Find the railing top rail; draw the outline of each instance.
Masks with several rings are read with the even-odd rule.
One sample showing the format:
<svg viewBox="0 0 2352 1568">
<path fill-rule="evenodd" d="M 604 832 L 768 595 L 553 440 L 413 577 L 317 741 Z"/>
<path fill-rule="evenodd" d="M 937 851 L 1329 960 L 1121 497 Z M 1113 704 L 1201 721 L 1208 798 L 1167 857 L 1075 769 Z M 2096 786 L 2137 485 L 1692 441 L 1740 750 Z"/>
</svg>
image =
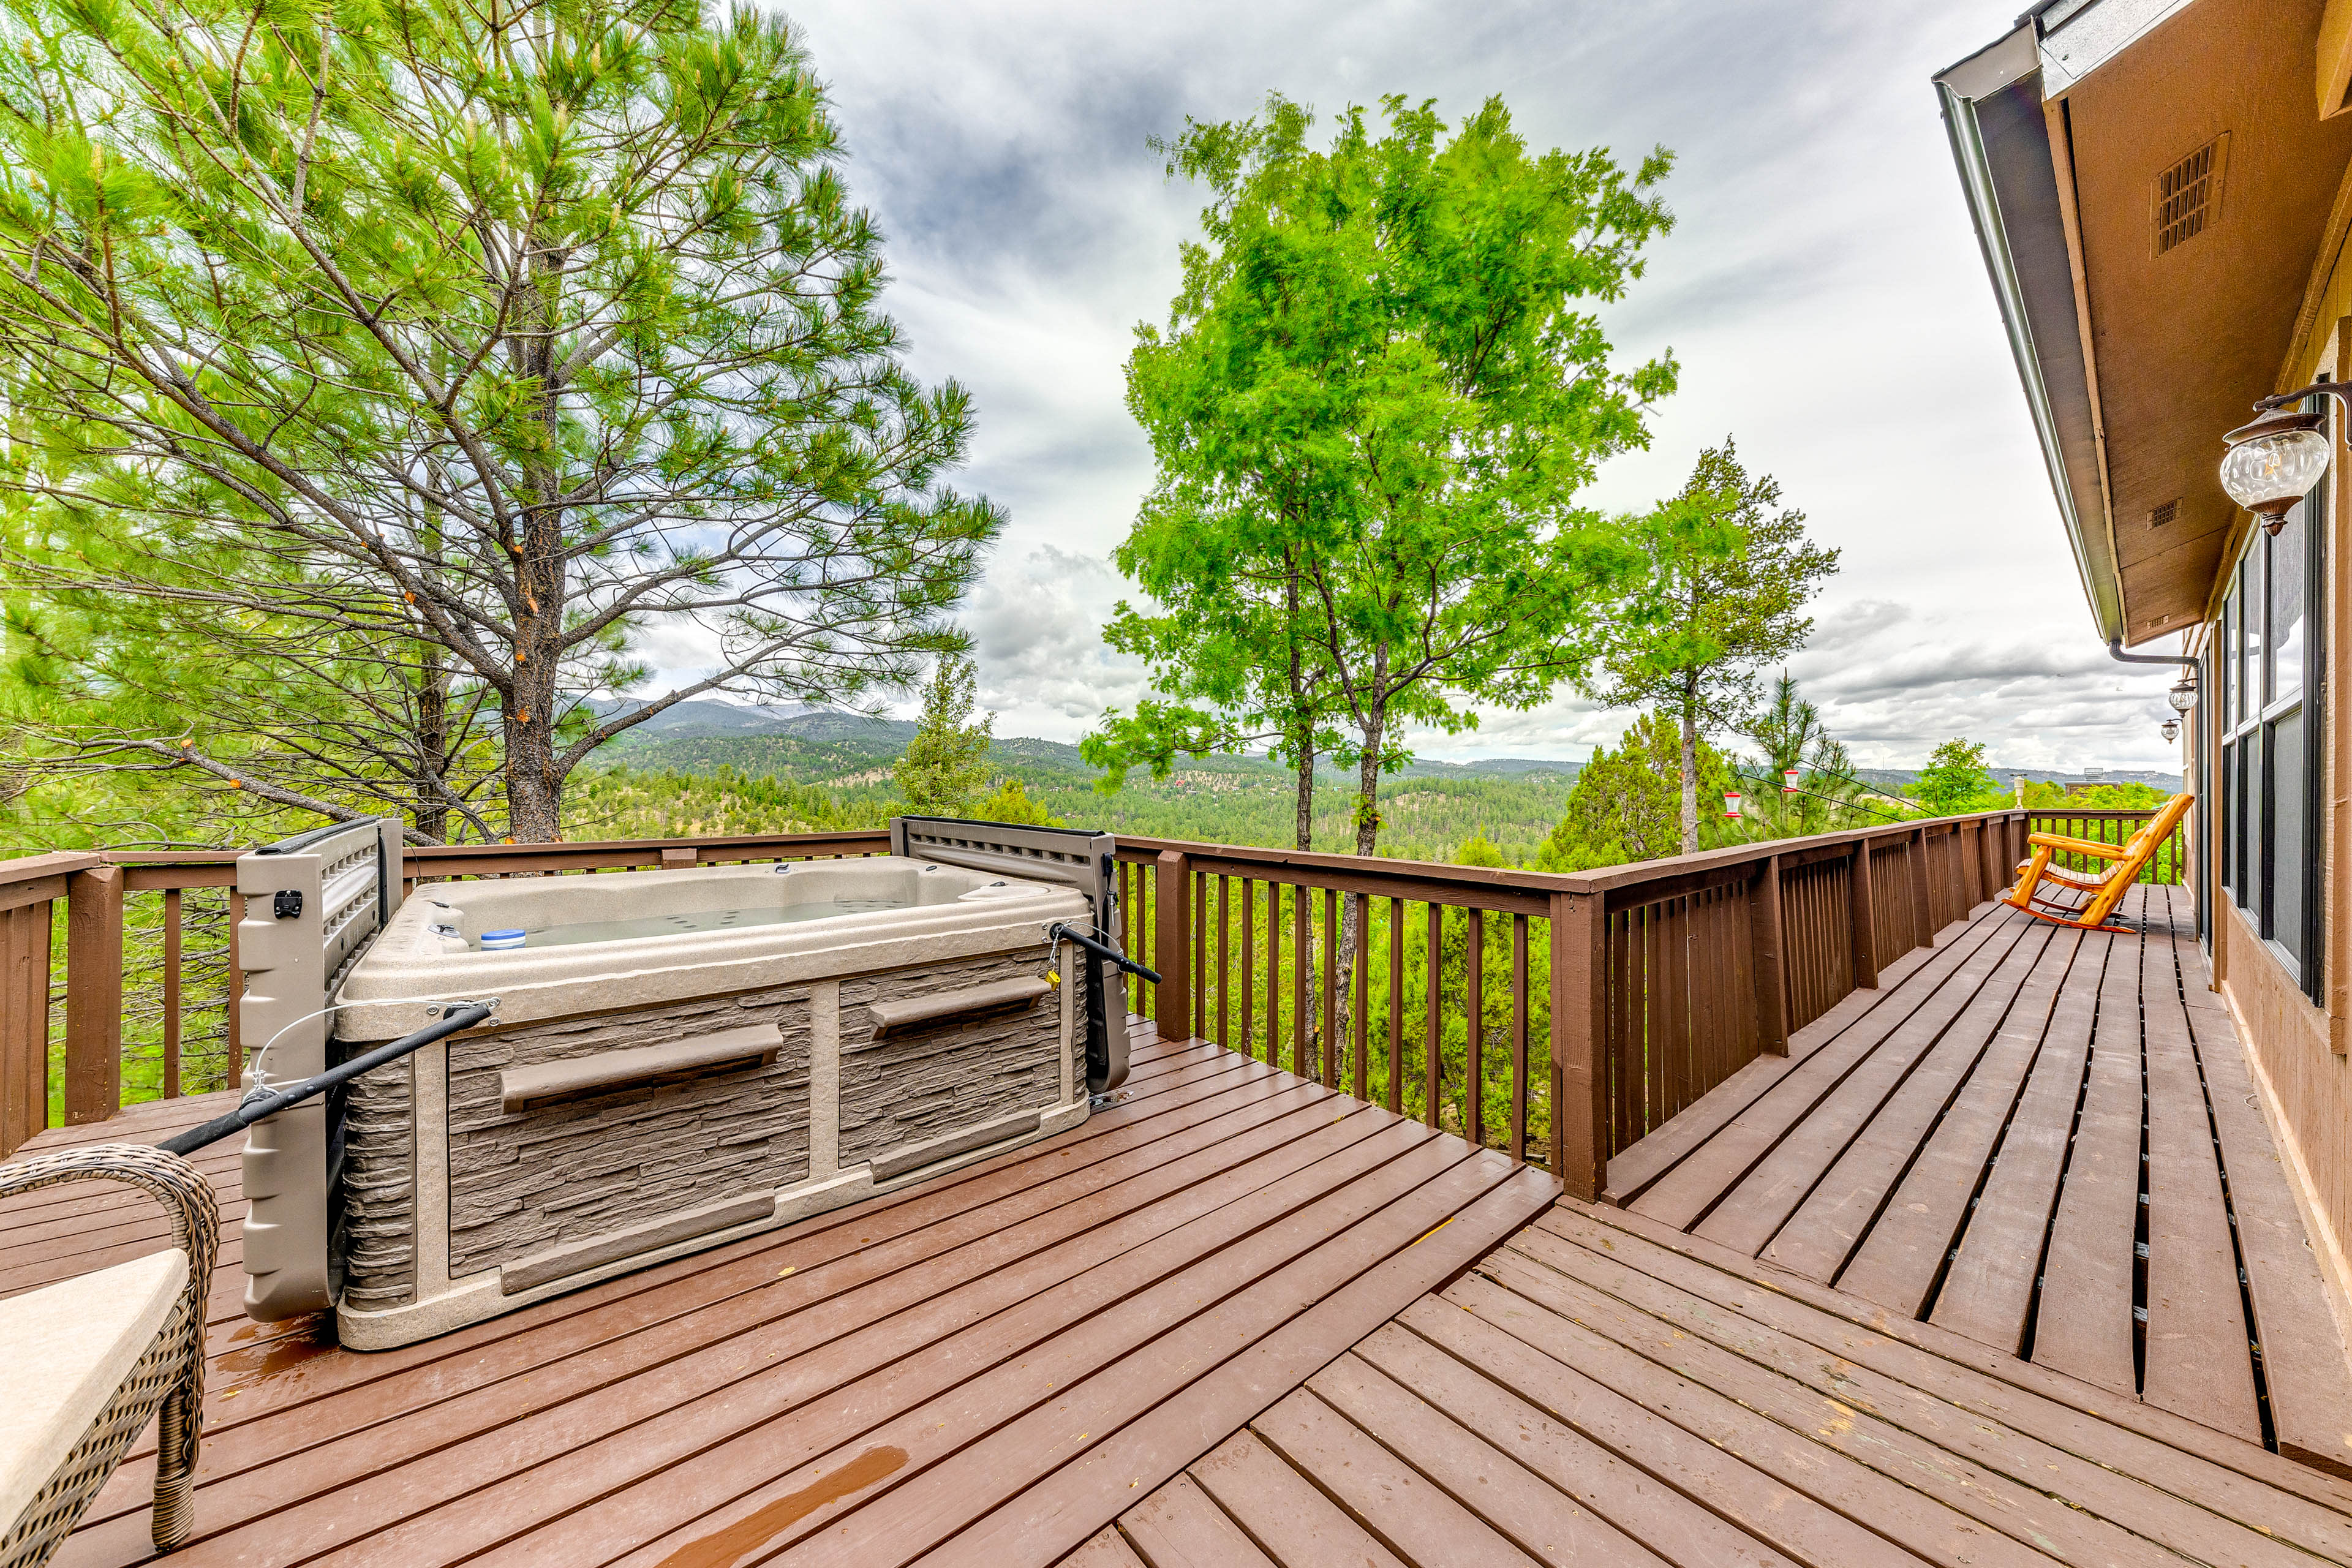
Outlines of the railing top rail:
<svg viewBox="0 0 2352 1568">
<path fill-rule="evenodd" d="M 110 857 L 93 851 L 56 851 L 0 859 L 0 886 L 6 886 L 91 868 L 110 863 Z"/>
<path fill-rule="evenodd" d="M 2079 818 L 2147 820 L 2156 816 L 2160 808 L 2099 808 L 2042 805 L 2026 807 L 2028 816 L 2058 816 Z"/>
<path fill-rule="evenodd" d="M 1517 897 L 1601 893 L 1648 884 L 1718 874 L 1774 857 L 1826 858 L 1856 844 L 1901 840 L 1918 831 L 2012 819 L 2021 814 L 2009 807 L 2000 811 L 1888 824 L 1827 834 L 1771 840 L 1573 873 L 1556 873 L 1382 858 L 1369 863 L 1357 856 L 1190 841 L 1120 837 L 1120 858 L 1142 861 L 1171 850 L 1197 862 L 1246 863 L 1249 867 L 1286 869 L 1301 874 L 1298 879 L 1341 885 L 1369 879 Z"/>
</svg>

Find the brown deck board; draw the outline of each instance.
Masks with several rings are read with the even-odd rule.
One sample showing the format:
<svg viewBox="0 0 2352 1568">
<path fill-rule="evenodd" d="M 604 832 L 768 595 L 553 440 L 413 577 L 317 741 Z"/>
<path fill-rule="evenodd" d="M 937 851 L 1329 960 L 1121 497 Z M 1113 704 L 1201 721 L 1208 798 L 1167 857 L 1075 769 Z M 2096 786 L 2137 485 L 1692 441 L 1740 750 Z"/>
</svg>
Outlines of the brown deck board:
<svg viewBox="0 0 2352 1568">
<path fill-rule="evenodd" d="M 2185 1010 L 2179 1003 L 2179 977 L 2168 925 L 2158 928 L 2167 937 L 2144 942 L 2142 985 L 2147 1093 L 2149 1253 L 2147 1269 L 2143 1399 L 2252 1443 L 2263 1439 L 2252 1362 L 2247 1355 L 2215 1352 L 2247 1341 L 2248 1329 L 2214 1133 Z"/>
<path fill-rule="evenodd" d="M 389 1526 L 397 1507 L 434 1474 L 502 1473 L 577 1450 L 580 1432 L 662 1419 L 684 1426 L 698 1417 L 692 1401 L 725 1406 L 725 1420 L 744 1418 L 777 1384 L 833 1386 L 880 1363 L 911 1337 L 942 1332 L 1165 1232 L 1220 1202 L 1261 1189 L 1322 1154 L 1349 1151 L 1378 1129 L 1360 1116 L 1332 1122 L 1328 1110 L 1308 1110 L 1234 1142 L 1238 1153 L 1258 1156 L 1188 1187 L 1187 1161 L 1026 1220 L 974 1235 L 960 1249 L 935 1258 L 966 1283 L 938 1296 L 938 1281 L 919 1269 L 902 1268 L 855 1284 L 849 1270 L 820 1268 L 732 1297 L 691 1315 L 551 1363 L 504 1341 L 495 1355 L 467 1358 L 464 1392 L 380 1385 L 292 1414 L 291 1419 L 232 1428 L 218 1458 L 252 1466 L 222 1490 L 215 1527 L 262 1516 L 289 1500 L 342 1487 L 344 1512 Z M 555 1482 L 537 1475 L 552 1501 Z"/>
<path fill-rule="evenodd" d="M 1167 1044 L 1137 1028 L 1131 1080 L 1082 1128 L 866 1205 L 624 1277 L 419 1344 L 364 1356 L 337 1350 L 314 1322 L 257 1326 L 235 1314 L 242 1282 L 233 1245 L 215 1293 L 205 1445 L 187 1563 L 537 1562 L 702 1561 L 748 1521 L 750 1556 L 822 1550 L 842 1516 L 907 1558 L 939 1546 L 1019 1493 L 1064 1480 L 1057 1455 L 1129 1432 L 1165 1454 L 1155 1481 L 1108 1489 L 1079 1468 L 1027 1561 L 1161 1562 L 1176 1546 L 1165 1531 L 1151 1558 L 1104 1526 L 1143 1496 L 1160 1497 L 1167 1527 L 1217 1531 L 1204 1488 L 1159 1489 L 1391 1314 L 1518 1227 L 1558 1192 L 1546 1176 L 1328 1089 L 1201 1042 Z M 165 1244 L 123 1199 L 77 1187 L 65 1198 L 0 1213 L 0 1271 L 28 1285 Z M 58 1561 L 77 1565 L 147 1561 L 144 1454 L 121 1468 Z M 192 1099 L 38 1138 L 19 1155 L 131 1135 L 149 1142 L 218 1111 Z M 796 1475 L 850 1494 L 777 1529 L 774 1488 Z M 231 1148 L 198 1161 L 226 1193 L 239 1163 Z M 748 1515 L 719 1517 L 748 1492 L 760 1498 Z"/>
<path fill-rule="evenodd" d="M 1580 1562 L 1690 1565 L 2352 1563 L 2352 1374 L 2237 1041 L 2205 985 L 2184 907 L 2161 891 L 2125 907 L 2147 935 L 2077 937 L 1984 909 L 1769 1069 L 1637 1162 L 1654 1213 L 1567 1201 L 1545 1174 L 1234 1053 L 1136 1034 L 1132 1080 L 1082 1128 L 872 1203 L 592 1287 L 418 1345 L 363 1356 L 337 1350 L 316 1325 L 244 1322 L 233 1264 L 218 1286 L 193 1564 L 850 1565 L 1305 1568 Z M 2106 1387 L 2015 1352 L 2066 1343 L 2038 1263 L 2063 1242 L 2106 1272 L 2067 1272 L 2133 1304 L 2142 1074 L 2149 1086 L 2149 1386 Z M 0 1273 L 32 1281 L 163 1244 L 129 1205 L 80 1191 L 0 1214 Z M 144 1455 L 122 1468 L 57 1561 L 83 1566 L 147 1561 Z M 1751 1248 L 1683 1228 L 1726 1214 L 1742 1185 L 1806 1139 L 1804 1190 Z M 2168 1324 L 2208 1350 L 2231 1334 L 2222 1267 L 2234 1216 L 2263 1366 L 2166 1369 Z M 127 1121 L 144 1139 L 212 1112 L 192 1100 Z M 2279 1451 L 2249 1440 L 2239 1413 L 2263 1396 Z M 2087 1089 L 2096 1164 L 2067 1142 Z M 1704 1016 L 1691 1021 L 1691 1059 L 1717 1049 Z M 226 1191 L 237 1174 L 232 1155 L 205 1162 Z"/>
<path fill-rule="evenodd" d="M 1458 1564 L 1462 1568 L 1533 1568 L 1537 1561 L 1458 1503 L 1435 1484 L 1311 1394 L 1291 1394 L 1253 1425 L 1253 1429 L 1294 1467 L 1311 1476 L 1353 1516 L 1378 1519 L 1380 1534 L 1401 1556 L 1416 1564 Z M 1632 1561 L 1654 1563 L 1658 1560 L 1634 1547 Z"/>
<path fill-rule="evenodd" d="M 1963 1086 L 1971 1080 L 2017 1006 L 2053 994 L 2072 945 L 2045 926 L 2025 933 L 1991 979 L 1899 1083 L 1887 1093 L 1759 1256 L 1825 1284 L 1835 1279 L 1866 1234 L 1873 1234 L 1882 1206 Z M 2015 989 L 2000 984 L 2005 976 L 2022 981 Z M 1824 1121 L 1817 1116 L 1808 1135 Z"/>
<path fill-rule="evenodd" d="M 1189 1468 L 1186 1473 L 1285 1568 L 1320 1568 L 1338 1563 L 1358 1568 L 1402 1568 L 1402 1560 L 1266 1446 L 1254 1432 L 1244 1429 Z"/>
<path fill-rule="evenodd" d="M 1976 1006 L 1988 982 L 2012 975 L 2022 978 L 2039 950 L 2032 921 L 2018 916 L 2003 922 L 1988 942 L 1880 1043 L 1848 1070 L 1828 1093 L 1803 1110 L 1801 1136 L 1783 1136 L 1696 1228 L 1696 1233 L 1754 1255 L 1766 1247 L 1833 1162 L 1869 1123 L 1921 1059 Z M 1702 1149 L 1691 1163 L 1706 1161 L 1709 1152 Z"/>
<path fill-rule="evenodd" d="M 1563 1199 L 1441 1292 L 1422 1297 L 1185 1472 L 1273 1562 L 1399 1564 L 1582 1562 L 1997 1564 L 2224 1563 L 2265 1568 L 2352 1560 L 2352 1490 L 2312 1469 L 2137 1400 L 2106 1419 L 2113 1394 L 1636 1215 Z M 1130 1537 L 1156 1513 L 1156 1498 L 1120 1519 Z"/>
<path fill-rule="evenodd" d="M 2102 979 L 2084 1100 L 2048 1239 L 2032 1350 L 2034 1362 L 2130 1397 L 2137 1393 L 2134 1318 L 2135 1255 L 2142 1186 L 2143 1062 L 2140 999 L 2141 969 L 2136 951 L 2113 953 Z"/>
<path fill-rule="evenodd" d="M 2188 999 L 2191 1030 L 2208 1085 L 2209 1099 L 2222 1151 L 2265 1371 L 2270 1415 L 2279 1452 L 2352 1479 L 2352 1363 L 2340 1354 L 2337 1325 L 2326 1300 L 2326 1286 L 2285 1172 L 2263 1115 L 2233 1025 L 2212 993 L 2191 991 Z M 2185 960 L 2194 953 L 2193 938 L 2175 931 Z"/>
<path fill-rule="evenodd" d="M 2352 1359 L 2226 1012 L 2210 988 L 2186 890 L 2153 886 L 2134 889 L 2119 911 L 2127 933 L 2078 933 L 1988 905 L 1936 952 L 1784 1069 L 1734 1114 L 1674 1121 L 1621 1155 L 1612 1183 L 1645 1187 L 1619 1214 L 1780 1269 L 2106 1391 L 2105 1415 L 2119 1398 L 2352 1476 Z"/>
<path fill-rule="evenodd" d="M 2115 938 L 2105 933 L 2086 933 L 2055 1005 L 2023 1095 L 1991 1153 L 1977 1204 L 1935 1301 L 1931 1321 L 2013 1354 L 2021 1345 L 2032 1311 L 2035 1281 L 2084 1085 L 2099 987 Z M 1918 1306 L 1857 1286 L 1857 1292 L 1916 1314 Z M 1957 1170 L 1943 1172 L 1956 1185 L 1966 1179 Z"/>
<path fill-rule="evenodd" d="M 1655 1176 L 1627 1206 L 1684 1229 L 1701 1219 L 1722 1194 L 1780 1142 L 1786 1131 L 1905 1023 L 1930 989 L 1939 987 L 1979 953 L 1999 927 L 1979 921 L 1915 972 L 1911 984 L 1883 994 L 1833 1037 L 1800 1058 L 1792 1050 L 1790 1067 L 1776 1072 L 1769 1058 L 1756 1064 L 1771 1075 L 1759 1079 L 1763 1088 L 1709 1135 L 1685 1150 L 1674 1119 L 1616 1157 L 1628 1161 L 1629 1170 L 1645 1169 L 1650 1161 L 1644 1148 L 1655 1137 L 1676 1162 Z"/>
<path fill-rule="evenodd" d="M 1223 1510 L 1190 1477 L 1179 1475 L 1123 1517 L 1118 1529 L 1139 1547 L 1150 1568 L 1275 1568 L 1275 1563 Z"/>
<path fill-rule="evenodd" d="M 1874 1222 L 1855 1230 L 1867 1235 L 1833 1280 L 1840 1288 L 1916 1317 L 1933 1293 L 2001 1133 L 2011 1119 L 2040 1058 L 2063 984 L 2083 955 L 2078 933 L 2062 933 L 2053 940 L 1996 1035 L 1924 1140 L 1916 1141 L 1916 1154 L 1897 1148 L 1894 1154 L 1913 1161 Z M 1884 1144 L 1881 1126 L 1873 1126 L 1873 1137 Z"/>
</svg>

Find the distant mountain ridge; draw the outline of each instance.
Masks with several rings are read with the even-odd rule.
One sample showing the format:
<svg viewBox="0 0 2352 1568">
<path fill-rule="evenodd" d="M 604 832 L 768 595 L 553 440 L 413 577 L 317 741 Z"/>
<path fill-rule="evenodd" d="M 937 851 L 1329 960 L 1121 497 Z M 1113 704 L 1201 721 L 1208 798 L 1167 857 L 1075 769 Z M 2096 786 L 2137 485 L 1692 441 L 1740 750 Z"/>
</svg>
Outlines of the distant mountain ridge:
<svg viewBox="0 0 2352 1568">
<path fill-rule="evenodd" d="M 626 731 L 614 742 L 614 760 L 691 769 L 693 748 L 665 744 L 700 740 L 771 738 L 793 743 L 779 753 L 793 760 L 792 773 L 812 778 L 826 771 L 825 750 L 838 749 L 837 773 L 868 772 L 879 763 L 896 760 L 918 731 L 916 722 L 804 704 L 754 705 L 700 700 L 680 702 Z M 1581 760 L 1511 757 L 1454 762 L 1423 758 L 1386 775 L 1391 778 L 1535 778 L 1551 774 L 1571 782 L 1583 769 Z M 1088 774 L 1095 773 L 1072 743 L 1020 736 L 995 739 L 992 753 L 1002 759 Z M 1176 772 L 1263 773 L 1290 772 L 1262 755 L 1180 758 Z M 1862 768 L 1854 771 L 1860 781 L 1894 794 L 1916 780 L 1917 769 Z M 2183 786 L 2180 775 L 2151 771 L 2111 770 L 2098 783 L 2140 783 L 2176 792 Z M 1996 768 L 2004 784 L 2020 771 L 2035 782 L 2081 783 L 2081 770 Z M 1326 763 L 1318 775 L 1345 778 L 1353 771 Z M 599 713 L 611 713 L 625 705 L 608 699 L 593 704 Z M 727 759 L 740 769 L 751 760 Z M 655 754 L 630 757 L 651 747 Z"/>
</svg>

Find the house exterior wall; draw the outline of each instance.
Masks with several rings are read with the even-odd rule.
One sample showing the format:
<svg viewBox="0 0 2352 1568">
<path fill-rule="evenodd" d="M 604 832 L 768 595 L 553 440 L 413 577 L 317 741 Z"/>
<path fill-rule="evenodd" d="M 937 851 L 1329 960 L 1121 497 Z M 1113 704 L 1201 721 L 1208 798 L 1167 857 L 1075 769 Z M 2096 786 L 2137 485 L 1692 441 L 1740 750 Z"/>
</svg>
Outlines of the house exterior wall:
<svg viewBox="0 0 2352 1568">
<path fill-rule="evenodd" d="M 2318 622 L 2326 639 L 2323 690 L 2316 702 L 2324 728 L 2319 748 L 2324 808 L 2315 827 L 2321 863 L 2323 1006 L 2309 999 L 2215 878 L 2198 879 L 2200 895 L 2210 889 L 2214 984 L 2231 1006 L 2246 1044 L 2275 1137 L 2287 1159 L 2317 1249 L 2341 1293 L 2352 1289 L 2352 888 L 2347 889 L 2344 857 L 2352 838 L 2352 770 L 2346 762 L 2352 746 L 2342 696 L 2352 675 L 2352 540 L 2346 516 L 2352 509 L 2352 450 L 2344 440 L 2348 419 L 2339 407 L 2335 416 L 2338 452 L 2329 476 L 2325 595 Z M 2338 259 L 2315 291 L 2314 322 L 2280 377 L 2284 389 L 2352 372 L 2352 267 Z M 2242 517 L 2224 557 L 2199 644 L 2210 653 L 2220 649 L 2221 599 L 2253 521 Z M 2198 720 L 2206 759 L 2219 758 L 2221 732 L 2216 662 L 2209 658 Z M 2216 795 L 2213 823 L 2226 821 L 2220 797 L 2231 784 L 2217 772 L 2207 774 Z"/>
</svg>

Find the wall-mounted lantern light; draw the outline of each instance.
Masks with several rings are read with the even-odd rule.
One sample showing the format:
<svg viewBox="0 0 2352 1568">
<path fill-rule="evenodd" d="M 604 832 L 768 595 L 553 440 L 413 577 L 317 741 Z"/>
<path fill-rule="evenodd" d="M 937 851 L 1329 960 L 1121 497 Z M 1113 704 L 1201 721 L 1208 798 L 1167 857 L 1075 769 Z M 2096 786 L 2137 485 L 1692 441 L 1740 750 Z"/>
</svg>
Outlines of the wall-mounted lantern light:
<svg viewBox="0 0 2352 1568">
<path fill-rule="evenodd" d="M 2219 475 L 2223 488 L 2236 503 L 2261 517 L 2265 529 L 2274 536 L 2284 525 L 2286 513 L 2324 478 L 2333 456 L 2326 413 L 2289 407 L 2317 393 L 2346 398 L 2347 384 L 2322 382 L 2300 390 L 2263 399 L 2253 406 L 2263 416 L 2224 436 L 2227 450 Z"/>
<path fill-rule="evenodd" d="M 2198 685 L 2194 670 L 2190 669 L 2184 673 L 2183 678 L 2168 689 L 2168 701 L 2176 713 L 2186 714 L 2196 705 L 2198 695 Z"/>
<path fill-rule="evenodd" d="M 2179 729 L 2179 720 L 2168 720 L 2160 726 L 2160 731 L 2167 743 L 2177 741 Z"/>
</svg>

